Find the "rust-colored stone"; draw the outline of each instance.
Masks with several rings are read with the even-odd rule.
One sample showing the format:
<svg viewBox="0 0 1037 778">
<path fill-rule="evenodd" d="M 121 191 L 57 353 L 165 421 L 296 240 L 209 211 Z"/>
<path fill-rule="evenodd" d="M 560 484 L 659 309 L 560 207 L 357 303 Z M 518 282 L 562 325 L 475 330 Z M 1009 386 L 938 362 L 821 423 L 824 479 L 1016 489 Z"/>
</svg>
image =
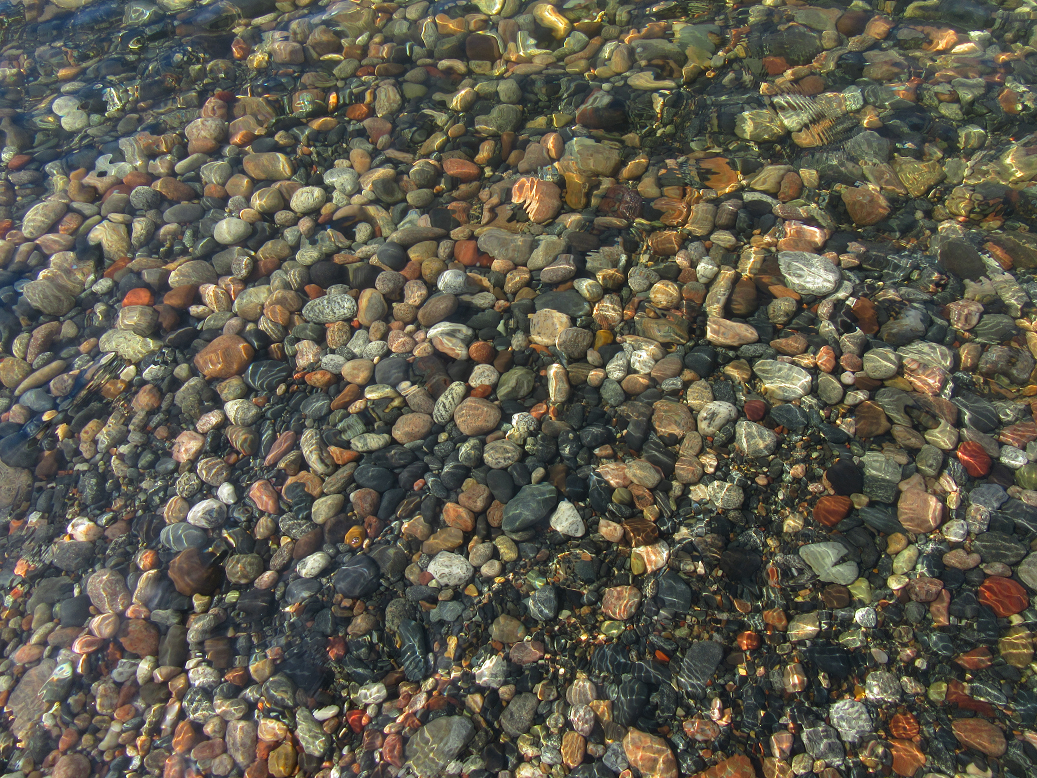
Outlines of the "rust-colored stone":
<svg viewBox="0 0 1037 778">
<path fill-rule="evenodd" d="M 957 449 L 957 457 L 967 472 L 974 478 L 982 478 L 989 474 L 992 466 L 991 457 L 977 441 L 963 441 Z"/>
<path fill-rule="evenodd" d="M 919 726 L 917 720 L 914 715 L 909 712 L 899 712 L 892 717 L 889 724 L 890 732 L 896 739 L 910 740 L 919 734 Z"/>
<path fill-rule="evenodd" d="M 991 608 L 999 617 L 1004 618 L 1021 612 L 1029 606 L 1029 598 L 1025 588 L 1013 579 L 997 576 L 990 576 L 979 586 L 978 598 L 981 603 Z"/>
<path fill-rule="evenodd" d="M 853 504 L 849 497 L 834 495 L 825 495 L 820 498 L 814 508 L 813 515 L 815 521 L 827 527 L 833 527 L 843 520 L 853 508 Z"/>
<path fill-rule="evenodd" d="M 254 348 L 242 338 L 236 335 L 220 335 L 197 354 L 194 360 L 194 365 L 206 379 L 220 378 L 224 379 L 241 374 L 251 361 L 254 355 Z"/>
<path fill-rule="evenodd" d="M 976 750 L 988 756 L 997 757 L 1004 755 L 1007 747 L 1007 742 L 1003 731 L 993 723 L 982 718 L 959 719 L 952 721 L 952 730 L 955 736 L 963 746 Z"/>
</svg>

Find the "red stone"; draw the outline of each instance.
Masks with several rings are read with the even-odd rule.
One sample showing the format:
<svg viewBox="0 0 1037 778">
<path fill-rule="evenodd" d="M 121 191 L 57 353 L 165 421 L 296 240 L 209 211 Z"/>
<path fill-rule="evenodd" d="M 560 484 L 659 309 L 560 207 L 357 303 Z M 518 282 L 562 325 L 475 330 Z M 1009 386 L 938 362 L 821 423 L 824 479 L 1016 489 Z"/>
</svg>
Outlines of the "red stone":
<svg viewBox="0 0 1037 778">
<path fill-rule="evenodd" d="M 142 657 L 158 655 L 159 639 L 158 629 L 146 620 L 140 619 L 130 619 L 123 622 L 118 633 L 118 639 L 127 651 Z"/>
<path fill-rule="evenodd" d="M 173 288 L 163 296 L 163 303 L 177 310 L 185 310 L 191 305 L 194 300 L 198 290 L 197 286 L 191 285 L 187 285 Z"/>
<path fill-rule="evenodd" d="M 630 728 L 623 739 L 622 744 L 626 756 L 631 765 L 643 774 L 653 776 L 657 778 L 677 778 L 678 774 L 676 759 L 666 740 L 658 736 L 643 732 L 634 728 Z"/>
<path fill-rule="evenodd" d="M 1013 579 L 997 576 L 989 576 L 979 588 L 978 598 L 981 603 L 991 608 L 999 617 L 1004 618 L 1021 612 L 1029 606 L 1029 599 L 1025 588 Z"/>
<path fill-rule="evenodd" d="M 385 760 L 397 768 L 402 768 L 405 762 L 404 758 L 403 743 L 403 739 L 401 735 L 397 733 L 392 733 L 387 735 L 382 746 L 382 755 Z"/>
<path fill-rule="evenodd" d="M 959 656 L 953 661 L 966 669 L 972 670 L 983 669 L 991 666 L 993 662 L 992 654 L 989 648 L 984 646 L 974 649 Z"/>
<path fill-rule="evenodd" d="M 965 441 L 960 444 L 957 451 L 957 457 L 970 476 L 977 478 L 982 478 L 989 474 L 992 464 L 991 458 L 977 441 Z"/>
<path fill-rule="evenodd" d="M 966 687 L 964 683 L 955 679 L 952 679 L 947 682 L 947 690 L 945 701 L 949 704 L 953 704 L 964 710 L 968 710 L 976 712 L 982 715 L 994 717 L 996 714 L 995 709 L 991 704 L 974 699 L 966 693 Z"/>
<path fill-rule="evenodd" d="M 351 120 L 356 121 L 362 121 L 370 117 L 373 111 L 371 107 L 361 103 L 357 103 L 349 106 L 346 110 L 346 117 Z"/>
<path fill-rule="evenodd" d="M 813 514 L 815 521 L 827 527 L 833 527 L 843 520 L 853 508 L 853 504 L 849 497 L 832 495 L 821 496 L 815 506 Z"/>
<path fill-rule="evenodd" d="M 965 747 L 974 749 L 988 756 L 999 757 L 1005 753 L 1007 746 L 1006 738 L 1002 730 L 994 724 L 982 718 L 970 718 L 968 719 L 957 719 L 952 722 L 952 730 L 955 736 Z"/>
<path fill-rule="evenodd" d="M 942 523 L 944 506 L 940 499 L 919 489 L 907 489 L 902 493 L 898 502 L 898 519 L 908 531 L 919 534 L 925 534 L 934 530 Z"/>
<path fill-rule="evenodd" d="M 463 265 L 469 267 L 474 266 L 478 263 L 479 253 L 476 240 L 461 240 L 455 242 L 453 249 L 454 258 Z"/>
<path fill-rule="evenodd" d="M 482 171 L 480 167 L 474 163 L 468 160 L 454 157 L 444 160 L 443 165 L 444 172 L 461 182 L 466 183 L 476 180 L 482 176 Z"/>
<path fill-rule="evenodd" d="M 763 59 L 762 63 L 767 74 L 772 76 L 784 73 L 790 67 L 783 57 L 768 56 Z"/>
<path fill-rule="evenodd" d="M 248 495 L 249 497 L 261 511 L 275 515 L 280 513 L 278 502 L 278 496 L 270 482 L 264 479 L 256 482 L 250 487 Z"/>
<path fill-rule="evenodd" d="M 601 610 L 609 618 L 620 620 L 626 620 L 632 617 L 637 610 L 642 598 L 640 590 L 630 586 L 617 586 L 605 590 L 602 600 Z"/>
<path fill-rule="evenodd" d="M 761 400 L 750 400 L 745 402 L 743 409 L 747 418 L 752 421 L 757 422 L 761 420 L 766 416 L 768 408 L 765 402 Z"/>
</svg>

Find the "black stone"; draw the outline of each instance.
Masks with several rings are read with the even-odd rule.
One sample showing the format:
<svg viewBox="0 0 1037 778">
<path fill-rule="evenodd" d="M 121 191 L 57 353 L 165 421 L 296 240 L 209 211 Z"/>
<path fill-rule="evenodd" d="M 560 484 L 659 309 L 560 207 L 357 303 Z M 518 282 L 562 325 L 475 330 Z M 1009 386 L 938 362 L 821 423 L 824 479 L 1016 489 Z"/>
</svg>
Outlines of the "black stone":
<svg viewBox="0 0 1037 778">
<path fill-rule="evenodd" d="M 394 270 L 399 271 L 405 267 L 409 261 L 406 249 L 402 245 L 392 242 L 388 242 L 379 247 L 377 254 L 378 261 L 386 266 Z"/>
<path fill-rule="evenodd" d="M 703 640 L 695 642 L 688 648 L 677 672 L 677 676 L 682 688 L 688 696 L 694 699 L 700 699 L 705 696 L 707 682 L 712 678 L 723 657 L 723 646 L 716 642 Z"/>
<path fill-rule="evenodd" d="M 976 281 L 988 271 L 980 253 L 973 246 L 961 239 L 951 239 L 940 245 L 938 263 L 946 271 L 963 279 Z"/>
<path fill-rule="evenodd" d="M 831 466 L 826 472 L 826 478 L 837 495 L 846 496 L 856 493 L 861 493 L 863 488 L 863 475 L 857 465 L 848 459 L 840 459 Z"/>
<path fill-rule="evenodd" d="M 264 393 L 274 392 L 278 385 L 290 379 L 292 372 L 288 364 L 278 361 L 268 360 L 252 363 L 246 370 L 242 378 L 246 384 L 257 391 Z"/>
<path fill-rule="evenodd" d="M 368 555 L 361 554 L 353 557 L 346 562 L 336 571 L 333 582 L 336 591 L 345 598 L 352 599 L 361 598 L 373 592 L 379 585 L 380 570 L 376 561 Z"/>
</svg>

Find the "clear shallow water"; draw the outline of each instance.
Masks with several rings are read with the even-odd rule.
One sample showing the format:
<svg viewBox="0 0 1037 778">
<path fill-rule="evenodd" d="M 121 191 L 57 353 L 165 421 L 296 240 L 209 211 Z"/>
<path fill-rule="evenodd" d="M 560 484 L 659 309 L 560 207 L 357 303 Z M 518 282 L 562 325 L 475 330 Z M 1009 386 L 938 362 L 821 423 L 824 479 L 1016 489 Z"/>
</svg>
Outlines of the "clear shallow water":
<svg viewBox="0 0 1037 778">
<path fill-rule="evenodd" d="M 152 4 L 94 2 L 70 9 L 45 3 L 5 7 L 0 69 L 0 176 L 3 498 L 14 519 L 4 540 L 5 651 L 31 672 L 2 668 L 16 737 L 33 741 L 30 768 L 43 763 L 65 728 L 77 732 L 77 772 L 258 774 L 393 775 L 405 760 L 423 774 L 470 773 L 556 774 L 583 761 L 582 775 L 612 776 L 633 764 L 644 772 L 697 774 L 728 754 L 722 773 L 847 775 L 982 772 L 988 756 L 1007 775 L 1025 775 L 1034 718 L 1030 591 L 1037 466 L 1029 462 L 1032 310 L 1033 40 L 1031 6 L 950 1 L 851 6 L 695 3 Z M 118 379 L 89 383 L 103 352 L 120 355 Z M 114 682 L 134 710 L 114 727 Z M 45 650 L 24 626 L 61 632 Z M 255 752 L 256 721 L 274 746 Z M 199 750 L 173 747 L 203 729 Z"/>
</svg>

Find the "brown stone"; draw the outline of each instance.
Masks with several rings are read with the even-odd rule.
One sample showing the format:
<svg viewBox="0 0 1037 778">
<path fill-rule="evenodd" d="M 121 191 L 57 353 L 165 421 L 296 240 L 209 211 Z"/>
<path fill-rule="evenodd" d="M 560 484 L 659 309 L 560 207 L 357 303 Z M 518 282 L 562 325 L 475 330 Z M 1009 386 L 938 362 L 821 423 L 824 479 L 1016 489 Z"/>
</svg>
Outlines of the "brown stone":
<svg viewBox="0 0 1037 778">
<path fill-rule="evenodd" d="M 447 525 L 461 530 L 464 532 L 471 532 L 475 527 L 475 516 L 473 512 L 456 503 L 447 503 L 443 506 L 442 515 L 444 521 Z"/>
<path fill-rule="evenodd" d="M 562 759 L 563 763 L 571 770 L 583 762 L 586 751 L 586 741 L 584 737 L 575 731 L 569 730 L 563 735 L 561 747 Z"/>
<path fill-rule="evenodd" d="M 158 629 L 146 620 L 142 619 L 127 619 L 120 627 L 117 637 L 125 650 L 142 657 L 158 655 L 159 641 Z"/>
<path fill-rule="evenodd" d="M 464 507 L 476 514 L 484 512 L 490 505 L 493 499 L 492 493 L 488 487 L 482 484 L 475 484 L 461 493 L 458 498 L 458 502 Z"/>
<path fill-rule="evenodd" d="M 215 378 L 225 379 L 241 374 L 251 361 L 254 355 L 254 348 L 242 338 L 236 335 L 220 335 L 205 347 L 195 356 L 194 365 L 207 380 Z"/>
<path fill-rule="evenodd" d="M 1007 743 L 1004 733 L 999 727 L 983 718 L 975 717 L 976 718 L 957 719 L 952 722 L 952 730 L 955 736 L 963 746 L 976 750 L 988 756 L 997 757 L 1004 755 L 1007 747 Z"/>
<path fill-rule="evenodd" d="M 718 317 L 711 317 L 707 320 L 706 337 L 711 344 L 727 347 L 738 347 L 759 341 L 759 336 L 755 328 L 748 324 L 734 322 Z"/>
<path fill-rule="evenodd" d="M 273 180 L 277 181 L 290 179 L 295 172 L 294 167 L 289 159 L 283 154 L 275 152 L 263 152 L 265 153 L 247 154 L 242 161 L 245 172 L 255 180 Z"/>
<path fill-rule="evenodd" d="M 856 427 L 855 434 L 857 438 L 873 438 L 890 431 L 892 425 L 882 408 L 876 403 L 872 401 L 865 401 L 857 407 L 854 418 Z"/>
<path fill-rule="evenodd" d="M 169 564 L 168 575 L 178 592 L 186 596 L 192 596 L 196 594 L 209 595 L 214 593 L 219 587 L 223 579 L 223 567 L 212 553 L 189 547 L 177 555 Z"/>
<path fill-rule="evenodd" d="M 826 607 L 833 609 L 844 608 L 848 606 L 852 598 L 849 589 L 845 586 L 838 584 L 830 584 L 821 591 L 822 600 Z"/>
<path fill-rule="evenodd" d="M 484 399 L 469 397 L 460 403 L 453 414 L 454 420 L 462 434 L 469 436 L 476 436 L 485 434 L 495 429 L 501 418 L 501 409 L 493 403 Z"/>
<path fill-rule="evenodd" d="M 410 413 L 401 416 L 393 426 L 392 435 L 397 442 L 404 445 L 427 437 L 434 423 L 431 415 L 420 413 Z"/>
<path fill-rule="evenodd" d="M 1027 628 L 1020 626 L 1014 626 L 1009 628 L 999 640 L 998 646 L 1000 655 L 1010 666 L 1021 668 L 1028 666 L 1034 655 L 1033 637 Z"/>
<path fill-rule="evenodd" d="M 890 214 L 890 205 L 884 196 L 877 191 L 866 187 L 851 187 L 843 190 L 841 197 L 853 222 L 860 226 L 870 226 L 882 221 Z"/>
<path fill-rule="evenodd" d="M 919 489 L 907 489 L 901 494 L 898 504 L 898 518 L 904 528 L 911 532 L 925 534 L 939 527 L 943 519 L 943 505 L 940 499 Z"/>
<path fill-rule="evenodd" d="M 10 467 L 0 462 L 0 509 L 4 509 L 21 506 L 31 494 L 34 482 L 33 474 L 29 470 Z"/>
<path fill-rule="evenodd" d="M 696 775 L 695 778 L 756 778 L 755 770 L 750 760 L 745 755 L 737 755 L 721 762 Z"/>
<path fill-rule="evenodd" d="M 268 757 L 267 762 L 270 773 L 274 778 L 287 778 L 295 772 L 297 761 L 297 754 L 293 745 L 291 742 L 285 742 L 273 750 Z"/>
<path fill-rule="evenodd" d="M 172 177 L 167 176 L 157 180 L 151 184 L 151 188 L 159 192 L 168 200 L 175 202 L 184 202 L 198 199 L 199 195 L 191 186 Z"/>
<path fill-rule="evenodd" d="M 653 406 L 652 424 L 658 435 L 663 437 L 670 436 L 678 440 L 683 438 L 686 432 L 692 428 L 694 418 L 687 406 L 683 404 L 667 400 L 659 400 Z"/>
<path fill-rule="evenodd" d="M 52 778 L 89 778 L 93 775 L 93 771 L 90 760 L 86 755 L 78 753 L 62 755 L 54 766 L 51 774 Z"/>
<path fill-rule="evenodd" d="M 118 572 L 112 569 L 104 568 L 92 574 L 86 584 L 86 591 L 92 604 L 102 613 L 122 613 L 130 605 L 131 596 L 124 577 Z"/>
<path fill-rule="evenodd" d="M 759 306 L 756 285 L 751 278 L 744 277 L 736 283 L 728 301 L 728 306 L 732 315 L 741 318 L 748 316 L 755 312 Z"/>
<path fill-rule="evenodd" d="M 49 678 L 57 666 L 56 660 L 48 657 L 43 659 L 39 664 L 26 670 L 7 700 L 6 711 L 14 718 L 9 730 L 18 738 L 23 739 L 40 718 L 52 705 L 44 699 L 41 693 L 44 684 Z"/>
<path fill-rule="evenodd" d="M 660 737 L 630 727 L 622 741 L 623 750 L 631 766 L 638 770 L 642 775 L 654 778 L 677 778 L 678 772 L 675 756 L 666 741 Z"/>
<path fill-rule="evenodd" d="M 194 285 L 187 285 L 177 287 L 165 293 L 163 297 L 163 303 L 177 310 L 186 310 L 193 302 L 198 291 L 198 287 Z"/>
<path fill-rule="evenodd" d="M 769 345 L 780 353 L 789 356 L 796 356 L 804 353 L 810 345 L 802 334 L 794 332 L 786 336 L 778 339 L 772 340 Z"/>
</svg>

